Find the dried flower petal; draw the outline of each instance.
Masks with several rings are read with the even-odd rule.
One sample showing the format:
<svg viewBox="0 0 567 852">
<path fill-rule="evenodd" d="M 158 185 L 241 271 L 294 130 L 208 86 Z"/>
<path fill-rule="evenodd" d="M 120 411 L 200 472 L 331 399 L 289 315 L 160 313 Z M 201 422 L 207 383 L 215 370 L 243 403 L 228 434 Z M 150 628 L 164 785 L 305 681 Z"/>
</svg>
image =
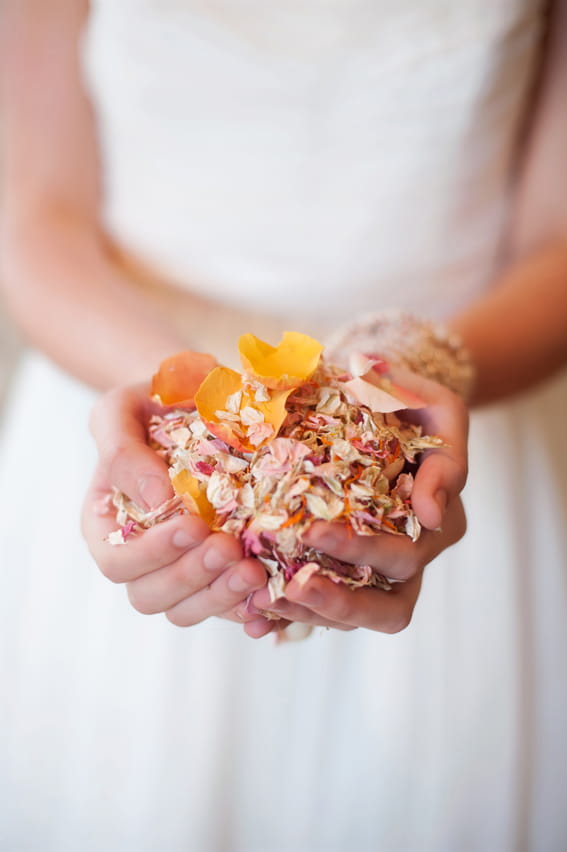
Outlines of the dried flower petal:
<svg viewBox="0 0 567 852">
<path fill-rule="evenodd" d="M 384 364 L 364 355 L 354 360 L 350 373 L 319 360 L 320 344 L 304 336 L 287 333 L 279 347 L 273 348 L 246 334 L 241 341 L 244 362 L 252 375 L 244 375 L 220 366 L 208 373 L 195 395 L 196 411 L 172 411 L 151 418 L 148 429 L 151 444 L 168 465 L 177 496 L 148 513 L 120 493 L 113 496 L 121 528 L 113 538 L 122 544 L 128 520 L 134 534 L 183 510 L 199 514 L 213 528 L 239 537 L 246 555 L 254 555 L 266 566 L 272 598 L 284 595 L 287 583 L 295 576 L 303 581 L 314 573 L 354 588 L 366 586 L 390 590 L 390 583 L 369 565 L 350 565 L 304 544 L 303 534 L 315 520 L 339 521 L 360 536 L 386 532 L 418 539 L 420 526 L 411 505 L 413 467 L 420 451 L 444 445 L 440 438 L 422 435 L 421 429 L 393 412 L 408 407 L 404 391 L 391 383 Z M 308 340 L 308 347 L 297 354 L 291 343 Z"/>
<path fill-rule="evenodd" d="M 285 332 L 279 344 L 273 347 L 251 334 L 242 335 L 239 340 L 239 350 L 244 370 L 262 384 L 269 388 L 283 390 L 297 387 L 304 383 L 316 370 L 323 347 L 318 341 L 306 335 L 295 332 Z"/>
<path fill-rule="evenodd" d="M 186 470 L 182 470 L 173 477 L 172 482 L 175 493 L 180 496 L 185 506 L 190 513 L 199 515 L 209 526 L 213 525 L 215 514 L 214 509 L 207 497 L 207 482 L 202 482 L 192 475 Z"/>
<path fill-rule="evenodd" d="M 404 401 L 396 397 L 370 382 L 362 378 L 358 377 L 351 380 L 345 383 L 345 387 L 359 403 L 368 407 L 371 411 L 383 413 L 388 413 L 404 409 L 407 407 Z"/>
<path fill-rule="evenodd" d="M 237 372 L 225 367 L 218 367 L 210 372 L 195 395 L 195 403 L 198 411 L 212 433 L 224 440 L 230 446 L 242 452 L 251 452 L 278 432 L 287 414 L 285 404 L 291 390 L 270 392 L 268 402 L 258 402 L 255 398 L 255 389 L 244 384 L 243 377 Z M 234 409 L 237 401 L 240 407 L 237 412 L 227 411 L 227 401 Z"/>
<path fill-rule="evenodd" d="M 212 355 L 186 350 L 166 359 L 161 363 L 157 373 L 152 377 L 151 395 L 164 405 L 173 405 L 192 406 L 195 394 L 205 377 L 218 363 Z"/>
</svg>

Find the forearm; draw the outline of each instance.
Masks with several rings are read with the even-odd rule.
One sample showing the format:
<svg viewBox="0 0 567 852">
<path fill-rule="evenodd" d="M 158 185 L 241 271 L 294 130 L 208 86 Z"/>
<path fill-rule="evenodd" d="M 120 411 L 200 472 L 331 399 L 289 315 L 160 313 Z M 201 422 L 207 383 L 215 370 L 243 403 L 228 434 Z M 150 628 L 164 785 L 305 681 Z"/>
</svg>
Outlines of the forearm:
<svg viewBox="0 0 567 852">
<path fill-rule="evenodd" d="M 448 325 L 459 333 L 473 357 L 477 374 L 471 405 L 480 405 L 520 392 L 547 378 L 567 363 L 567 240 L 558 239 L 549 243 L 506 271 L 491 290 L 449 321 Z"/>
<path fill-rule="evenodd" d="M 81 223 L 45 216 L 27 224 L 4 228 L 2 254 L 2 280 L 8 305 L 16 322 L 30 342 L 79 379 L 99 389 L 105 389 L 114 385 L 148 378 L 162 358 L 187 346 L 187 340 L 182 339 L 178 330 L 156 308 L 149 296 L 114 265 L 95 233 Z"/>
</svg>

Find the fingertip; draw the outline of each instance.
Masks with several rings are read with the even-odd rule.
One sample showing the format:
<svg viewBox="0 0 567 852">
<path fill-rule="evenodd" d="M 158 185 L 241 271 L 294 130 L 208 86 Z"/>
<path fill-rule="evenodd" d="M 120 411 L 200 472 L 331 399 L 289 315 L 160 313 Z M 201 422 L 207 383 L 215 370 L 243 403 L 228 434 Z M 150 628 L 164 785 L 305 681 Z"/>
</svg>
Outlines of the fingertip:
<svg viewBox="0 0 567 852">
<path fill-rule="evenodd" d="M 266 585 L 252 594 L 249 604 L 259 610 L 264 610 L 269 609 L 273 602 L 271 598 L 270 591 Z"/>
<path fill-rule="evenodd" d="M 419 522 L 424 528 L 433 531 L 439 529 L 442 524 L 445 512 L 446 500 L 446 492 L 442 492 L 445 496 L 442 501 L 437 499 L 436 494 L 426 493 L 415 493 L 412 497 L 412 507 Z"/>
<path fill-rule="evenodd" d="M 246 580 L 248 585 L 255 588 L 256 592 L 264 588 L 267 582 L 267 578 L 266 571 L 262 563 L 257 560 L 252 558 L 249 558 L 242 561 L 240 568 L 240 573 Z"/>
<path fill-rule="evenodd" d="M 264 618 L 260 618 L 244 624 L 244 632 L 251 638 L 258 639 L 263 637 L 274 630 L 276 622 L 271 622 Z"/>
<path fill-rule="evenodd" d="M 137 490 L 142 502 L 148 509 L 153 510 L 169 500 L 173 495 L 173 490 L 170 482 L 168 478 L 162 475 L 155 473 L 147 473 L 139 477 L 137 483 Z"/>
<path fill-rule="evenodd" d="M 174 530 L 171 541 L 174 547 L 182 551 L 191 549 L 203 543 L 210 534 L 210 530 L 204 521 L 200 517 L 189 515 L 183 515 L 179 517 L 179 522 Z"/>
<path fill-rule="evenodd" d="M 212 533 L 204 546 L 206 548 L 202 558 L 204 568 L 215 576 L 230 568 L 237 565 L 242 559 L 242 552 L 240 544 L 234 537 L 224 533 Z"/>
</svg>

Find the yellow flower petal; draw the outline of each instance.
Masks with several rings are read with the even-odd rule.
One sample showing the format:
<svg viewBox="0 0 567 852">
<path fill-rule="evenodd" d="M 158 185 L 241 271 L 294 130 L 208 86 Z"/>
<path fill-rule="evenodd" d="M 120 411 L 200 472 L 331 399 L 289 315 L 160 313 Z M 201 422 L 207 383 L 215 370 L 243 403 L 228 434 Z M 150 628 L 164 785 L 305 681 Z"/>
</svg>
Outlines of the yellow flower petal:
<svg viewBox="0 0 567 852">
<path fill-rule="evenodd" d="M 271 392 L 269 401 L 258 402 L 246 392 L 242 377 L 239 373 L 225 367 L 217 367 L 208 374 L 195 395 L 195 404 L 200 415 L 211 432 L 239 451 L 252 452 L 276 436 L 287 414 L 285 403 L 292 389 Z M 255 444 L 247 438 L 247 428 L 240 420 L 239 415 L 234 421 L 231 416 L 232 412 L 227 411 L 227 399 L 240 390 L 242 394 L 240 401 L 239 412 L 248 407 L 261 412 L 265 422 L 273 426 L 273 433 L 263 441 Z M 226 411 L 228 416 L 223 417 L 221 413 Z"/>
<path fill-rule="evenodd" d="M 208 354 L 189 351 L 183 351 L 163 361 L 160 366 L 157 373 L 152 377 L 151 395 L 157 398 L 164 405 L 193 405 L 193 400 L 196 392 L 205 377 L 216 366 L 217 362 L 213 356 Z"/>
<path fill-rule="evenodd" d="M 195 395 L 195 402 L 198 412 L 205 421 L 219 421 L 215 413 L 220 410 L 226 410 L 226 404 L 227 398 L 243 388 L 243 379 L 239 373 L 227 367 L 216 367 L 204 379 Z"/>
<path fill-rule="evenodd" d="M 306 335 L 295 332 L 285 332 L 277 347 L 273 347 L 249 333 L 241 336 L 239 340 L 239 350 L 243 367 L 248 374 L 265 386 L 272 389 L 285 390 L 298 387 L 306 381 L 317 368 L 323 347 L 318 341 Z"/>
<path fill-rule="evenodd" d="M 184 504 L 188 511 L 199 516 L 211 527 L 215 518 L 215 511 L 206 494 L 206 484 L 199 480 L 186 470 L 182 470 L 172 479 L 172 483 L 174 490 L 182 499 Z"/>
</svg>

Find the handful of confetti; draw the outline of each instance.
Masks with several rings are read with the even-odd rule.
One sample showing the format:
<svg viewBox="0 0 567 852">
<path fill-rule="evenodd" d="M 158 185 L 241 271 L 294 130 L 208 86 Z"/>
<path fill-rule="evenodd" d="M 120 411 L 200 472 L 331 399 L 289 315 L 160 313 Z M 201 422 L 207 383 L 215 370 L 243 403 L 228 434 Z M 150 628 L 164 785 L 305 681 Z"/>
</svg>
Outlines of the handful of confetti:
<svg viewBox="0 0 567 852">
<path fill-rule="evenodd" d="M 212 356 L 185 351 L 163 362 L 152 382 L 152 397 L 165 406 L 164 413 L 151 418 L 148 427 L 149 443 L 168 465 L 175 496 L 157 509 L 147 512 L 117 491 L 113 496 L 120 528 L 108 538 L 114 544 L 122 544 L 132 535 L 182 512 L 200 515 L 213 530 L 235 534 L 242 543 L 245 554 L 257 557 L 265 565 L 272 600 L 282 596 L 292 576 L 304 583 L 315 572 L 352 587 L 369 586 L 390 589 L 389 581 L 369 566 L 347 564 L 303 544 L 303 533 L 317 520 L 344 522 L 355 534 L 369 535 L 381 532 L 418 538 L 421 527 L 411 505 L 413 474 L 420 451 L 442 446 L 441 438 L 423 435 L 420 427 L 406 421 L 394 412 L 421 407 L 426 403 L 388 379 L 387 366 L 381 359 L 357 353 L 350 356 L 349 370 L 327 363 L 322 356 L 323 345 L 306 335 L 288 331 L 276 348 L 247 333 L 238 340 L 243 373 L 218 365 Z"/>
</svg>

